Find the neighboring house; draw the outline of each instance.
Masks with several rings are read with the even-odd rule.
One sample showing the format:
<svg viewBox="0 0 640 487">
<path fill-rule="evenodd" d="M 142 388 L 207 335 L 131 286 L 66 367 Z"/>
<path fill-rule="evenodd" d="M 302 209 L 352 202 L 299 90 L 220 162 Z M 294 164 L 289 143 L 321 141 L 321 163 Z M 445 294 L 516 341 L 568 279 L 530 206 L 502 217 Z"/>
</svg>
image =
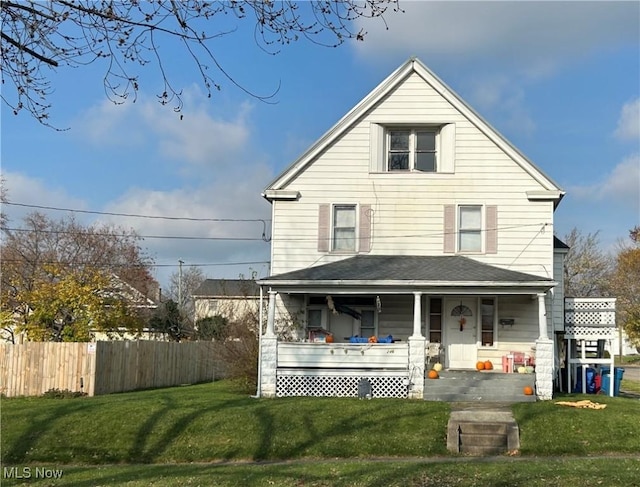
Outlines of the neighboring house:
<svg viewBox="0 0 640 487">
<path fill-rule="evenodd" d="M 218 315 L 226 317 L 241 316 L 249 312 L 257 312 L 259 308 L 260 294 L 260 289 L 255 281 L 246 279 L 206 279 L 192 294 L 195 309 L 194 324 L 202 319 Z"/>
<path fill-rule="evenodd" d="M 123 280 L 117 274 L 111 274 L 110 279 L 110 286 L 99 291 L 100 296 L 107 298 L 116 297 L 126 300 L 130 308 L 140 311 L 151 311 L 157 308 L 156 302 Z M 147 328 L 143 329 L 142 333 L 134 334 L 127 331 L 126 328 L 120 328 L 111 332 L 91 330 L 91 341 L 139 339 L 160 340 L 166 339 L 165 334 L 156 332 Z M 0 332 L 0 339 L 13 342 L 22 343 L 29 340 L 27 334 L 23 331 L 17 334 L 14 331 L 18 328 L 15 324 L 21 317 L 22 313 L 15 312 L 9 313 L 10 317 L 6 319 L 7 323 L 3 323 L 3 328 Z M 28 309 L 27 312 L 30 314 L 32 310 Z"/>
<path fill-rule="evenodd" d="M 566 245 L 554 238 L 554 212 L 565 192 L 484 120 L 418 59 L 410 59 L 382 82 L 265 189 L 263 195 L 272 205 L 271 275 L 257 282 L 270 295 L 267 329 L 261 344 L 260 391 L 265 397 L 293 394 L 330 395 L 341 389 L 341 381 L 350 376 L 385 378 L 380 395 L 423 397 L 426 352 L 435 346 L 445 369 L 474 369 L 477 362 L 489 360 L 500 370 L 504 356 L 515 351 L 535 359 L 537 397 L 551 399 L 556 371 L 554 333 L 564 331 L 562 273 Z M 302 332 L 299 342 L 282 343 L 275 338 L 276 324 L 284 318 L 301 314 L 310 333 Z M 390 344 L 348 345 L 358 337 L 389 337 L 400 341 Z M 304 343 L 315 339 L 318 328 L 333 336 L 333 344 Z M 325 386 L 316 386 L 320 376 Z"/>
<path fill-rule="evenodd" d="M 157 303 L 134 287 L 123 280 L 115 274 L 111 275 L 111 287 L 102 291 L 105 297 L 117 296 L 121 299 L 123 298 L 129 303 L 129 307 L 139 312 L 149 311 L 150 313 L 158 307 Z M 146 340 L 164 341 L 168 340 L 167 334 L 162 332 L 155 331 L 149 328 L 145 328 L 139 333 L 132 333 L 123 328 L 110 332 L 96 331 L 92 331 L 92 341 L 119 340 L 133 340 L 137 339 Z"/>
</svg>

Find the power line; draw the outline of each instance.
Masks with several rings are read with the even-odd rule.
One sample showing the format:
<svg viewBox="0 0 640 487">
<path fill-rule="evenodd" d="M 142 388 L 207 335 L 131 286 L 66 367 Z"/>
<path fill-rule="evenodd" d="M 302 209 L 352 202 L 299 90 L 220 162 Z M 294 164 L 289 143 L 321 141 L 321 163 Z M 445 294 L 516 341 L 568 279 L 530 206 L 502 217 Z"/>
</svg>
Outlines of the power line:
<svg viewBox="0 0 640 487">
<path fill-rule="evenodd" d="M 104 212 L 89 210 L 85 210 L 47 206 L 29 204 L 5 201 L 3 204 L 22 207 L 58 211 L 62 211 L 78 213 L 102 215 L 140 218 L 149 219 L 157 219 L 179 221 L 212 222 L 259 222 L 264 223 L 267 221 L 271 221 L 271 219 L 254 219 L 226 218 L 205 218 L 185 217 L 165 216 L 149 215 L 109 212 Z"/>
<path fill-rule="evenodd" d="M 78 232 L 63 230 L 49 230 L 14 228 L 2 228 L 7 231 L 30 233 L 73 235 L 77 236 L 86 235 L 114 237 L 138 237 L 144 239 L 164 239 L 187 240 L 222 241 L 263 241 L 268 242 L 271 240 L 264 237 L 214 237 L 163 235 L 133 235 L 127 234 L 105 233 Z M 375 240 L 440 237 L 450 234 L 458 235 L 459 231 L 448 232 L 436 231 L 431 232 L 412 234 L 378 235 Z M 532 227 L 546 226 L 550 224 L 538 222 L 538 223 L 498 226 L 494 228 L 483 229 L 482 232 L 486 232 L 492 230 L 500 231 Z M 290 236 L 277 239 L 280 242 L 314 242 L 318 240 L 318 236 Z M 329 236 L 326 240 L 332 240 L 333 237 Z M 359 236 L 354 238 L 359 241 Z"/>
<path fill-rule="evenodd" d="M 42 230 L 18 228 L 4 228 L 2 229 L 10 232 L 33 233 L 69 235 L 73 235 L 78 236 L 82 235 L 102 237 L 127 237 L 149 239 L 164 239 L 187 240 L 210 240 L 214 241 L 218 240 L 249 241 L 265 241 L 264 238 L 258 237 L 201 237 L 199 236 L 151 235 L 104 233 L 79 232 L 60 230 Z"/>
<path fill-rule="evenodd" d="M 137 264 L 133 264 L 129 263 L 125 264 L 98 264 L 91 262 L 76 262 L 70 261 L 66 262 L 62 261 L 50 261 L 46 262 L 39 262 L 40 265 L 51 265 L 74 266 L 84 266 L 96 268 L 161 268 L 178 267 L 178 264 L 155 264 L 151 263 Z M 201 263 L 187 264 L 191 267 L 205 267 L 228 266 L 247 265 L 270 264 L 270 261 L 249 261 L 247 262 L 230 262 L 208 263 Z M 24 263 L 24 260 L 12 259 L 3 259 L 3 263 Z"/>
</svg>

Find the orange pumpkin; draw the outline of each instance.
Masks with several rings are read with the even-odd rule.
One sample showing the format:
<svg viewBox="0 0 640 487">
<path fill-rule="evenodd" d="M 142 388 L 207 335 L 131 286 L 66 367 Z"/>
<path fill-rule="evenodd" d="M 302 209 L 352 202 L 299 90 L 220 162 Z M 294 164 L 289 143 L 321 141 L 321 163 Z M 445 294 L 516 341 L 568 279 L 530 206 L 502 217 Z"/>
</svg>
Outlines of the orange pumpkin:
<svg viewBox="0 0 640 487">
<path fill-rule="evenodd" d="M 533 395 L 534 392 L 532 387 L 530 386 L 525 386 L 523 389 L 524 394 L 527 395 Z"/>
<path fill-rule="evenodd" d="M 493 365 L 491 361 L 490 360 L 486 360 L 484 363 L 484 369 L 487 370 L 491 370 L 493 369 Z"/>
<path fill-rule="evenodd" d="M 428 378 L 431 379 L 438 379 L 439 377 L 439 375 L 437 371 L 432 369 L 428 371 Z"/>
<path fill-rule="evenodd" d="M 332 334 L 328 334 L 325 339 L 326 341 L 326 343 L 334 343 L 334 336 Z"/>
<path fill-rule="evenodd" d="M 476 364 L 476 368 L 479 372 L 480 371 L 485 369 L 485 363 L 481 361 L 478 361 Z"/>
<path fill-rule="evenodd" d="M 376 336 L 371 336 L 370 338 L 369 336 L 368 342 L 371 343 L 377 343 L 378 341 Z"/>
</svg>

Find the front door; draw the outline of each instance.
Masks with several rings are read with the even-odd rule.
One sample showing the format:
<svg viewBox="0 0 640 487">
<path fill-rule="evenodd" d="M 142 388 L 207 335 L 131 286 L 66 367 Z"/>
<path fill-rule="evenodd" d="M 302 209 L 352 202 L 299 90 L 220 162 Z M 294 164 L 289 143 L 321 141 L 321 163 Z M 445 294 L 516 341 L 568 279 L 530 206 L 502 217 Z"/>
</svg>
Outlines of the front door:
<svg viewBox="0 0 640 487">
<path fill-rule="evenodd" d="M 446 356 L 446 367 L 453 369 L 474 369 L 477 359 L 477 298 L 449 298 L 445 300 L 444 318 L 445 328 L 445 337 L 447 353 Z"/>
</svg>

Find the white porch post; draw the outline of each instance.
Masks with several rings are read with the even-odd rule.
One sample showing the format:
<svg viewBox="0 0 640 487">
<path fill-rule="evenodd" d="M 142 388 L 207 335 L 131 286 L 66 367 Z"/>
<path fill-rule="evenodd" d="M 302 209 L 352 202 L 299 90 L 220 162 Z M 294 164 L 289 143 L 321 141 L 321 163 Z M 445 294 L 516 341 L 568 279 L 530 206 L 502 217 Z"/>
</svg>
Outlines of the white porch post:
<svg viewBox="0 0 640 487">
<path fill-rule="evenodd" d="M 276 292 L 269 289 L 269 304 L 266 330 L 261 341 L 261 349 L 260 358 L 261 364 L 260 371 L 261 375 L 260 380 L 261 396 L 266 397 L 275 397 L 276 393 L 277 363 L 277 338 L 275 332 Z"/>
<path fill-rule="evenodd" d="M 539 339 L 548 339 L 548 335 L 547 328 L 548 328 L 546 314 L 546 306 L 545 302 L 546 294 L 544 293 L 537 293 L 538 305 L 538 311 L 539 333 Z"/>
<path fill-rule="evenodd" d="M 549 339 L 547 328 L 546 294 L 544 293 L 537 293 L 538 307 L 539 337 L 536 341 L 536 393 L 539 399 L 544 400 L 550 400 L 553 396 L 554 355 L 553 345 L 553 341 Z"/>
<path fill-rule="evenodd" d="M 414 310 L 413 329 L 413 333 L 412 337 L 422 337 L 421 330 L 421 321 L 422 323 L 421 314 L 421 302 L 422 292 L 414 292 Z"/>
<path fill-rule="evenodd" d="M 421 308 L 422 292 L 414 292 L 414 312 L 413 335 L 409 337 L 409 384 L 408 397 L 411 399 L 423 399 L 424 395 L 424 384 L 425 360 L 426 356 L 425 351 L 426 339 L 421 333 L 422 324 L 421 313 Z"/>
<path fill-rule="evenodd" d="M 275 299 L 276 299 L 277 291 L 268 290 L 269 297 L 268 316 L 267 321 L 267 325 L 266 329 L 265 336 L 270 337 L 275 336 L 275 321 L 276 303 Z"/>
</svg>

